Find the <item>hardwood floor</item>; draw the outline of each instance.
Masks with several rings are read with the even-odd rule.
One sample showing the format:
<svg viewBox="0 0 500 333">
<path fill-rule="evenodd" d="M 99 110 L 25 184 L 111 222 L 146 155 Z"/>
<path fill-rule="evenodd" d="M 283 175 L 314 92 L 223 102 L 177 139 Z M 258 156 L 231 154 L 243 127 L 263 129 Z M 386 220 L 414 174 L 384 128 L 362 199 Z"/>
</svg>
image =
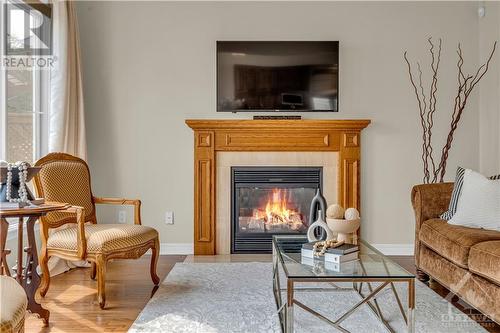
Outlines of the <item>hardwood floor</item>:
<svg viewBox="0 0 500 333">
<path fill-rule="evenodd" d="M 52 278 L 49 290 L 45 298 L 39 298 L 43 306 L 51 312 L 49 327 L 44 328 L 41 320 L 33 315 L 29 315 L 26 321 L 26 332 L 117 332 L 126 332 L 150 298 L 156 290 L 151 280 L 149 272 L 150 256 L 145 256 L 137 260 L 116 260 L 108 264 L 106 280 L 106 310 L 101 310 L 97 301 L 97 282 L 90 279 L 90 268 L 79 268 Z M 158 264 L 158 275 L 162 281 L 177 262 L 182 262 L 186 256 L 160 256 Z"/>
<path fill-rule="evenodd" d="M 50 288 L 45 298 L 41 300 L 44 307 L 51 311 L 50 323 L 49 327 L 43 328 L 41 320 L 32 315 L 28 316 L 26 323 L 26 332 L 126 332 L 155 291 L 149 275 L 149 255 L 137 260 L 119 260 L 109 263 L 106 282 L 107 304 L 105 311 L 100 309 L 96 298 L 97 282 L 90 279 L 89 274 L 89 269 L 85 268 L 76 269 L 64 274 L 57 276 L 52 279 Z M 271 261 L 271 255 L 222 255 L 218 256 L 160 256 L 158 267 L 158 274 L 162 281 L 177 262 L 222 262 Z M 392 259 L 409 271 L 415 273 L 413 256 L 393 256 Z M 443 298 L 449 295 L 448 290 L 433 281 L 429 286 Z M 500 326 L 489 321 L 484 327 L 490 332 L 500 333 Z M 451 302 L 463 311 L 462 302 L 455 296 Z"/>
</svg>

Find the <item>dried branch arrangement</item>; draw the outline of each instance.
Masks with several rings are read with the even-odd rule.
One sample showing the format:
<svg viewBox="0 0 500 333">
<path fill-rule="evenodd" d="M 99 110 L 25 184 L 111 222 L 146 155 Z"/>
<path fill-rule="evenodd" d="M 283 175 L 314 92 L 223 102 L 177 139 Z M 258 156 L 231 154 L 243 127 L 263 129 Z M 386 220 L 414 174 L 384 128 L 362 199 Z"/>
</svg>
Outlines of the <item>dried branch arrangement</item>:
<svg viewBox="0 0 500 333">
<path fill-rule="evenodd" d="M 441 60 L 442 41 L 440 38 L 437 46 L 430 37 L 428 40 L 431 59 L 430 70 L 431 68 L 431 77 L 430 87 L 427 93 L 424 88 L 422 68 L 419 62 L 416 62 L 417 72 L 415 75 L 407 55 L 407 51 L 404 52 L 404 58 L 407 64 L 410 81 L 416 96 L 420 118 L 420 122 L 422 129 L 422 159 L 424 171 L 423 183 L 430 183 L 443 182 L 446 171 L 446 165 L 450 149 L 451 149 L 454 135 L 466 106 L 468 99 L 474 88 L 488 71 L 490 63 L 496 50 L 497 42 L 495 41 L 491 52 L 486 62 L 480 66 L 474 74 L 464 74 L 463 67 L 464 59 L 460 43 L 457 50 L 458 58 L 457 66 L 458 72 L 458 87 L 457 94 L 454 100 L 454 107 L 451 119 L 450 130 L 445 144 L 441 150 L 441 155 L 439 163 L 435 163 L 432 142 L 432 130 L 434 123 L 434 116 L 436 109 L 439 65 Z"/>
</svg>

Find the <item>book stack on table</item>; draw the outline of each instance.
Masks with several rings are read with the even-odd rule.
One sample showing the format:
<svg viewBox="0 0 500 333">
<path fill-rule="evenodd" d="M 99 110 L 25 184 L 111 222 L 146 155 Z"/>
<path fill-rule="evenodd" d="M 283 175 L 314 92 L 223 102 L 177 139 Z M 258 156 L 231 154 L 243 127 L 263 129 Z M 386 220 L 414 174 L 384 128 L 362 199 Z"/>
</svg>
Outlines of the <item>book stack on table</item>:
<svg viewBox="0 0 500 333">
<path fill-rule="evenodd" d="M 301 253 L 302 257 L 313 259 L 320 259 L 324 258 L 324 262 L 330 262 L 338 264 L 356 260 L 358 259 L 359 249 L 358 245 L 348 244 L 343 244 L 335 248 L 329 248 L 323 256 L 318 256 L 315 252 L 313 248 L 315 242 L 310 242 L 302 245 Z"/>
</svg>

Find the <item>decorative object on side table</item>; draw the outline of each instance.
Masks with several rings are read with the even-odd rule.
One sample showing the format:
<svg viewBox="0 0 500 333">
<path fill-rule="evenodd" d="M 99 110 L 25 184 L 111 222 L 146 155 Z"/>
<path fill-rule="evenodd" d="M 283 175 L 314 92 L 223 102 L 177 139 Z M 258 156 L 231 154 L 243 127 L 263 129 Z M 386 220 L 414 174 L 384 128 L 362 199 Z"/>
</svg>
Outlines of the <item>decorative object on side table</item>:
<svg viewBox="0 0 500 333">
<path fill-rule="evenodd" d="M 407 56 L 407 51 L 404 52 L 404 59 L 406 62 L 410 81 L 416 96 L 419 111 L 423 142 L 421 156 L 424 170 L 423 183 L 430 183 L 443 182 L 446 170 L 448 155 L 451 148 L 454 135 L 466 106 L 468 99 L 474 88 L 488 71 L 490 63 L 496 50 L 497 42 L 495 41 L 491 52 L 486 62 L 479 67 L 475 73 L 467 74 L 463 72 L 463 67 L 464 61 L 460 42 L 457 49 L 458 59 L 457 66 L 458 76 L 458 88 L 454 103 L 451 119 L 450 129 L 445 143 L 441 150 L 440 163 L 436 163 L 433 156 L 432 135 L 432 130 L 434 123 L 433 117 L 436 110 L 437 100 L 436 94 L 442 42 L 440 38 L 437 49 L 431 38 L 428 38 L 431 59 L 431 82 L 428 96 L 425 95 L 424 84 L 422 78 L 422 70 L 419 62 L 417 62 L 417 73 L 413 73 L 412 66 Z"/>
<path fill-rule="evenodd" d="M 0 161 L 0 203 L 4 209 L 11 208 L 21 208 L 30 205 L 31 203 L 36 204 L 44 203 L 40 200 L 36 200 L 26 184 L 40 171 L 41 167 L 33 167 L 27 162 L 8 163 L 4 161 Z"/>
<path fill-rule="evenodd" d="M 343 208 L 338 205 L 333 205 L 329 207 L 330 214 L 327 216 L 326 220 L 328 227 L 333 233 L 337 233 L 337 241 L 342 241 L 346 243 L 355 244 L 357 243 L 357 237 L 355 237 L 355 234 L 358 229 L 360 225 L 360 220 L 359 211 L 354 208 L 349 208 L 345 210 L 344 215 L 340 216 L 339 213 L 343 211 Z"/>
</svg>

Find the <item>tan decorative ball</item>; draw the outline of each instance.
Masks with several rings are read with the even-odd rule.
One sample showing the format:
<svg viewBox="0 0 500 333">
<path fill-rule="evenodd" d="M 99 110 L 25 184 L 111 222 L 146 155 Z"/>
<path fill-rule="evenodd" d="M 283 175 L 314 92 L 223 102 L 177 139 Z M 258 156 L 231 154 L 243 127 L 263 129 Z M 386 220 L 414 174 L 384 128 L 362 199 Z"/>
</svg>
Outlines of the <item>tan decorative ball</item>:
<svg viewBox="0 0 500 333">
<path fill-rule="evenodd" d="M 326 215 L 329 218 L 338 219 L 342 219 L 344 216 L 344 208 L 338 204 L 332 204 L 327 208 Z"/>
<path fill-rule="evenodd" d="M 345 219 L 348 220 L 355 220 L 360 218 L 360 216 L 359 211 L 355 208 L 348 208 L 345 212 Z"/>
</svg>

